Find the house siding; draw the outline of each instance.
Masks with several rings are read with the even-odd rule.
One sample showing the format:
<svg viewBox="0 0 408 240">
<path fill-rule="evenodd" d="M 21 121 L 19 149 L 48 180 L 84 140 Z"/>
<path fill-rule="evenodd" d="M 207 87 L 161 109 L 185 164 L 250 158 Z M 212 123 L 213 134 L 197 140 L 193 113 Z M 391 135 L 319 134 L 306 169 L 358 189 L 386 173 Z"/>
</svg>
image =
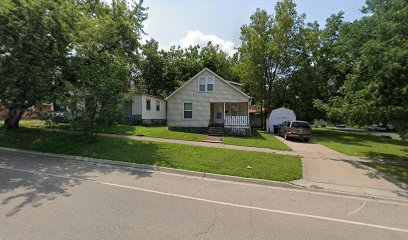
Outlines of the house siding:
<svg viewBox="0 0 408 240">
<path fill-rule="evenodd" d="M 142 95 L 141 107 L 142 115 L 142 119 L 148 119 L 165 120 L 166 118 L 166 101 L 152 96 L 146 95 Z M 151 101 L 151 110 L 146 110 L 146 99 L 150 99 Z M 160 101 L 160 111 L 156 111 L 156 101 Z"/>
<path fill-rule="evenodd" d="M 234 89 L 209 71 L 205 70 L 172 96 L 167 101 L 168 105 L 167 110 L 167 123 L 169 127 L 208 127 L 210 119 L 210 103 L 219 102 L 248 102 L 250 99 Z M 214 92 L 198 92 L 198 79 L 202 76 L 214 76 Z M 183 119 L 183 102 L 193 102 L 193 119 Z"/>
<path fill-rule="evenodd" d="M 132 99 L 132 116 L 135 115 L 140 115 L 141 117 L 142 113 L 142 95 L 139 94 L 135 96 Z"/>
<path fill-rule="evenodd" d="M 166 101 L 155 97 L 143 94 L 137 94 L 132 98 L 131 115 L 130 117 L 134 120 L 166 120 Z M 151 109 L 150 111 L 146 110 L 146 99 L 150 99 L 151 101 Z M 156 101 L 160 101 L 160 111 L 156 111 Z"/>
</svg>

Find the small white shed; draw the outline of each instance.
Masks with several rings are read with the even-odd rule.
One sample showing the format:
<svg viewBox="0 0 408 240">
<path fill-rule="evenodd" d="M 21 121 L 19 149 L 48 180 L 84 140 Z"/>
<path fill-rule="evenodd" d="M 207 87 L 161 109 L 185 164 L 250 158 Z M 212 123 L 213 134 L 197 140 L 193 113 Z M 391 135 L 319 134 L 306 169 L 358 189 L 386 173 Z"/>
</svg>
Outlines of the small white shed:
<svg viewBox="0 0 408 240">
<path fill-rule="evenodd" d="M 279 108 L 272 110 L 268 118 L 267 122 L 268 126 L 267 127 L 268 131 L 273 133 L 274 131 L 273 127 L 274 125 L 278 125 L 285 121 L 292 121 L 296 120 L 296 116 L 294 112 L 292 110 L 282 107 L 280 108 Z"/>
<path fill-rule="evenodd" d="M 146 94 L 136 94 L 132 99 L 131 106 L 130 104 L 128 114 L 132 121 L 134 121 L 146 124 L 166 124 L 166 101 L 158 97 L 153 96 Z"/>
</svg>

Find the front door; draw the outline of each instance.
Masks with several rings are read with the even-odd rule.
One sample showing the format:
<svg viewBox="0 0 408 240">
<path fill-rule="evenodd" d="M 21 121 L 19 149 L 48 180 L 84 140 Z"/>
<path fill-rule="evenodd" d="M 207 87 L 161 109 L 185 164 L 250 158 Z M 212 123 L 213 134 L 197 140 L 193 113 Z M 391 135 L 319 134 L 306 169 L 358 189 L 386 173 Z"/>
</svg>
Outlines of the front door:
<svg viewBox="0 0 408 240">
<path fill-rule="evenodd" d="M 213 115 L 214 123 L 217 124 L 223 124 L 224 114 L 224 107 L 223 103 L 214 103 L 214 108 Z"/>
</svg>

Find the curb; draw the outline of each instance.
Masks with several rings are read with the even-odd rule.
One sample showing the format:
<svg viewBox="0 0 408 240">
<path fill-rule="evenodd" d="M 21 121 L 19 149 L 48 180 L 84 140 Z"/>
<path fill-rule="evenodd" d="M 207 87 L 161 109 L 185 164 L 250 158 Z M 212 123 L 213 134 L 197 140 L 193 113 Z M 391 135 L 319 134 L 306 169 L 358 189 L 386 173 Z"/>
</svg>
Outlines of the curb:
<svg viewBox="0 0 408 240">
<path fill-rule="evenodd" d="M 276 181 L 242 177 L 225 175 L 194 171 L 179 169 L 142 164 L 111 160 L 77 156 L 71 155 L 59 154 L 17 149 L 5 147 L 0 147 L 0 150 L 4 151 L 20 153 L 24 153 L 33 155 L 51 157 L 59 158 L 67 160 L 71 160 L 84 162 L 88 162 L 101 164 L 105 164 L 114 166 L 129 167 L 147 171 L 154 171 L 166 173 L 177 174 L 194 177 L 213 179 L 217 180 L 230 181 L 244 183 L 264 185 L 270 186 L 288 188 L 303 189 L 305 188 L 288 182 L 282 182 Z"/>
</svg>

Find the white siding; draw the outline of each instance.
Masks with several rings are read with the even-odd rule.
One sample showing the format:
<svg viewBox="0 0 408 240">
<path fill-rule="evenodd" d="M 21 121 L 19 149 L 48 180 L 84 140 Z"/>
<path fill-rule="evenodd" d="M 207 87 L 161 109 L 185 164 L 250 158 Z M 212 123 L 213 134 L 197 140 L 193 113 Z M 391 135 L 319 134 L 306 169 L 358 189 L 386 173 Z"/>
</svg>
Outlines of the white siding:
<svg viewBox="0 0 408 240">
<path fill-rule="evenodd" d="M 142 119 L 166 119 L 166 101 L 152 96 L 146 95 L 143 94 L 141 100 Z M 146 110 L 146 99 L 150 99 L 151 101 L 151 108 L 150 110 Z M 160 101 L 160 111 L 156 111 L 156 101 Z"/>
<path fill-rule="evenodd" d="M 142 95 L 138 94 L 139 95 L 135 95 L 132 99 L 132 115 L 141 115 L 142 113 Z"/>
<path fill-rule="evenodd" d="M 210 103 L 215 102 L 249 102 L 249 98 L 245 96 L 210 72 L 206 70 L 196 77 L 167 100 L 168 111 L 167 118 L 167 124 L 171 127 L 208 127 L 210 116 Z M 208 76 L 211 75 L 215 77 L 214 87 L 214 91 L 210 92 L 198 92 L 198 79 L 202 76 Z M 183 102 L 193 102 L 193 119 L 183 119 Z"/>
</svg>

